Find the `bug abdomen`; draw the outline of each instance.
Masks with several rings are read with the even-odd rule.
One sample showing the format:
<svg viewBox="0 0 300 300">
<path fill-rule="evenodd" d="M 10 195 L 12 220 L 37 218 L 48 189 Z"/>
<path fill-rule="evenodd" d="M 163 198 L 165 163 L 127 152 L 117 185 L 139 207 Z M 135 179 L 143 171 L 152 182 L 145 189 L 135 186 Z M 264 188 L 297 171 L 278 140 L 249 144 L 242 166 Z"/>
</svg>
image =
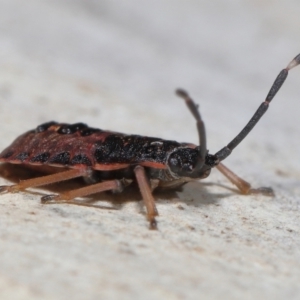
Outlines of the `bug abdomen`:
<svg viewBox="0 0 300 300">
<path fill-rule="evenodd" d="M 59 124 L 54 122 L 50 122 L 41 125 L 36 128 L 20 136 L 7 148 L 0 155 L 0 161 L 4 162 L 30 164 L 43 164 L 66 167 L 89 167 L 96 170 L 112 170 L 125 168 L 131 165 L 138 164 L 155 168 L 166 168 L 166 160 L 169 152 L 182 144 L 174 141 L 167 141 L 157 138 L 134 135 L 129 135 L 92 128 L 82 123 L 70 124 Z"/>
</svg>

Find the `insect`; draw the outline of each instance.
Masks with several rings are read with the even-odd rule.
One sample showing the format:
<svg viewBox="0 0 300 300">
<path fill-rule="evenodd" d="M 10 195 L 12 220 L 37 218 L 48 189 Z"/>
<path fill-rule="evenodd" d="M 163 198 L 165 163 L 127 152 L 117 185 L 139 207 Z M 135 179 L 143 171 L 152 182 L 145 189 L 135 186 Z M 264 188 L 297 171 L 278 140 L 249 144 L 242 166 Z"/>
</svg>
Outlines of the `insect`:
<svg viewBox="0 0 300 300">
<path fill-rule="evenodd" d="M 70 201 L 77 197 L 81 197 L 104 191 L 120 192 L 133 181 L 137 182 L 146 208 L 150 229 L 157 229 L 157 223 L 155 218 L 158 214 L 152 192 L 155 187 L 170 188 L 175 188 L 193 180 L 206 178 L 214 166 L 237 187 L 242 194 L 257 193 L 267 194 L 272 191 L 266 188 L 252 189 L 250 184 L 231 171 L 222 163 L 248 134 L 267 110 L 270 103 L 286 79 L 289 70 L 300 64 L 300 53 L 279 74 L 275 80 L 266 98 L 243 129 L 229 144 L 214 154 L 209 154 L 206 145 L 206 137 L 205 126 L 199 112 L 198 107 L 185 90 L 178 89 L 176 92 L 179 97 L 183 98 L 196 121 L 199 139 L 199 145 L 184 143 L 152 137 L 146 137 L 138 135 L 132 135 L 92 128 L 82 123 L 70 124 L 50 122 L 41 125 L 21 135 L 0 154 L 0 162 L 7 163 L 39 166 L 42 170 L 44 165 L 62 169 L 62 171 L 39 177 L 21 181 L 17 184 L 0 186 L 0 193 L 13 193 L 30 188 L 67 180 L 78 177 L 83 177 L 92 184 L 60 194 L 52 194 L 41 197 L 42 203 L 50 203 L 62 201 Z"/>
</svg>

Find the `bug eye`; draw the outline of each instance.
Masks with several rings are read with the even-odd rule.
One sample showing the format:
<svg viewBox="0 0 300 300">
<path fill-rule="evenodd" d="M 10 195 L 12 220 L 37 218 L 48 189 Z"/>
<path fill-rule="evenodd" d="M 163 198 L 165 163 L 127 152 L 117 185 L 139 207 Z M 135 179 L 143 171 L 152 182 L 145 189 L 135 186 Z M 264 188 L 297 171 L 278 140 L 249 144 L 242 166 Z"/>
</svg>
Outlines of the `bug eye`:
<svg viewBox="0 0 300 300">
<path fill-rule="evenodd" d="M 189 177 L 193 171 L 195 163 L 195 158 L 196 158 L 194 154 L 195 150 L 194 149 L 186 148 L 181 148 L 170 154 L 168 161 L 168 165 L 171 171 L 179 176 L 186 177 L 184 176 Z"/>
</svg>

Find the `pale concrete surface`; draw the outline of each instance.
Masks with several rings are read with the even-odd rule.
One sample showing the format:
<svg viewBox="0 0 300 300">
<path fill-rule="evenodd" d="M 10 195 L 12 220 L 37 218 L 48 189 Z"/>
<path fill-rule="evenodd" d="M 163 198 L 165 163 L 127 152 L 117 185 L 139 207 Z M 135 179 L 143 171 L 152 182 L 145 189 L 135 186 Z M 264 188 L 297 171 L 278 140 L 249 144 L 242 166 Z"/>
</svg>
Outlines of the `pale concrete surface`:
<svg viewBox="0 0 300 300">
<path fill-rule="evenodd" d="M 175 87 L 186 87 L 200 105 L 207 129 L 209 148 L 213 154 L 231 140 L 248 120 L 264 98 L 277 74 L 300 51 L 299 34 L 299 1 L 169 1 L 120 1 L 66 0 L 40 1 L 0 0 L 0 117 L 1 121 L 0 148 L 4 148 L 18 135 L 46 121 L 85 122 L 94 127 L 193 142 L 198 142 L 194 121 L 180 99 L 174 96 Z M 286 83 L 257 127 L 226 161 L 226 165 L 256 186 L 273 186 L 277 197 L 243 196 L 235 193 L 231 185 L 215 170 L 207 180 L 187 185 L 182 192 L 156 195 L 160 214 L 158 232 L 149 231 L 140 202 L 130 201 L 121 204 L 102 200 L 98 205 L 113 206 L 118 210 L 99 209 L 69 205 L 41 205 L 39 199 L 47 190 L 0 196 L 0 299 L 290 299 L 299 299 L 300 260 L 299 209 L 300 205 L 299 116 L 300 72 L 299 68 L 292 71 Z M 126 194 L 125 199 L 132 200 L 140 197 Z M 0 184 L 9 182 L 2 176 Z M 113 198 L 104 194 L 104 200 Z"/>
</svg>

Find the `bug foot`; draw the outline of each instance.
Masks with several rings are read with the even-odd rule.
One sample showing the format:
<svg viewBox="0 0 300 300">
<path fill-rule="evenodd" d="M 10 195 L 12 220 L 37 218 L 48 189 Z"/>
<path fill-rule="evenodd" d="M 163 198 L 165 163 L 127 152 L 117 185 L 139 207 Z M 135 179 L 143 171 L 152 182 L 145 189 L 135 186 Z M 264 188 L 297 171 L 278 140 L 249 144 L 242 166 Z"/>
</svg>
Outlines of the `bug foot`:
<svg viewBox="0 0 300 300">
<path fill-rule="evenodd" d="M 2 185 L 4 186 L 0 186 L 0 194 L 5 193 L 9 192 L 8 191 L 9 186 L 8 186 Z"/>
<path fill-rule="evenodd" d="M 15 193 L 19 191 L 16 187 L 15 185 L 2 185 L 4 186 L 0 186 L 0 194 L 5 193 Z"/>
<path fill-rule="evenodd" d="M 59 198 L 59 195 L 51 194 L 49 195 L 48 195 L 41 197 L 41 203 L 46 204 L 48 204 L 52 202 L 56 202 Z"/>
<path fill-rule="evenodd" d="M 150 230 L 157 230 L 158 229 L 157 226 L 157 222 L 155 218 L 154 218 L 150 220 L 149 227 Z"/>
<path fill-rule="evenodd" d="M 274 197 L 275 195 L 275 194 L 272 188 L 268 187 L 262 187 L 255 189 L 251 188 L 248 193 L 251 194 L 261 194 L 265 196 Z"/>
<path fill-rule="evenodd" d="M 0 194 L 8 193 L 9 191 L 9 186 L 0 186 Z"/>
</svg>

